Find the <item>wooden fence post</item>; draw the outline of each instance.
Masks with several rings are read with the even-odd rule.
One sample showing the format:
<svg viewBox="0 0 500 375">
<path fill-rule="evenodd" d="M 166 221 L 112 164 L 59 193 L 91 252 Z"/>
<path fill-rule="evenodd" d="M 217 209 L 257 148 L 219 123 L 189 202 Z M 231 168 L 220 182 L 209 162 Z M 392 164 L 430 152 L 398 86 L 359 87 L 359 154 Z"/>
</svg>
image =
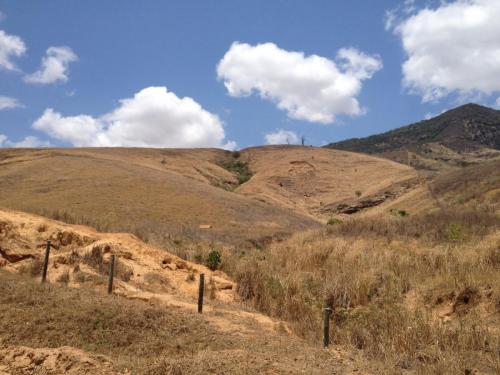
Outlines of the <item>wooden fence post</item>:
<svg viewBox="0 0 500 375">
<path fill-rule="evenodd" d="M 204 279 L 205 275 L 202 273 L 201 275 L 200 273 L 199 286 L 198 307 L 198 313 L 202 313 L 203 306 L 204 288 Z"/>
<path fill-rule="evenodd" d="M 332 312 L 332 310 L 329 306 L 324 309 L 323 334 L 323 345 L 325 349 L 329 346 L 330 340 L 329 334 L 330 332 L 330 316 Z"/>
<path fill-rule="evenodd" d="M 114 267 L 115 261 L 115 255 L 111 255 L 110 259 L 109 268 L 109 273 L 108 290 L 108 294 L 112 294 L 113 288 Z"/>
<path fill-rule="evenodd" d="M 42 276 L 42 282 L 43 284 L 46 280 L 48 268 L 49 258 L 51 245 L 51 241 L 49 239 L 47 242 L 45 255 L 43 271 Z"/>
</svg>

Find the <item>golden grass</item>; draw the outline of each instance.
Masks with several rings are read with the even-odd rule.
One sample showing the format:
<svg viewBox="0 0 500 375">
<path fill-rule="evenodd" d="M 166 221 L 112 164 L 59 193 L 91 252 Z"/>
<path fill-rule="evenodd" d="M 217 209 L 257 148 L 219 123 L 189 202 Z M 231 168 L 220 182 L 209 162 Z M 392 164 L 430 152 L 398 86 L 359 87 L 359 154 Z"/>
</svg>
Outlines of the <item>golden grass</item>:
<svg viewBox="0 0 500 375">
<path fill-rule="evenodd" d="M 81 349 L 93 355 L 105 355 L 111 363 L 111 368 L 96 369 L 94 373 L 171 374 L 198 374 L 215 373 L 219 374 L 294 373 L 322 374 L 334 372 L 345 373 L 350 369 L 363 369 L 346 358 L 340 364 L 336 355 L 311 346 L 286 333 L 264 330 L 251 319 L 231 322 L 243 330 L 223 330 L 212 322 L 219 316 L 207 314 L 202 315 L 181 309 L 153 303 L 126 299 L 115 295 L 105 296 L 87 288 L 73 289 L 60 284 L 41 284 L 25 277 L 0 270 L 0 341 L 2 349 L 19 347 L 42 348 L 56 348 L 67 346 Z M 34 365 L 23 368 L 17 373 L 45 373 L 43 369 Z"/>
<path fill-rule="evenodd" d="M 221 150 L 159 150 L 137 149 L 49 149 L 45 150 L 0 150 L 0 206 L 43 215 L 73 223 L 90 225 L 105 231 L 132 232 L 149 241 L 166 244 L 174 241 L 215 240 L 243 244 L 249 239 L 275 235 L 280 232 L 289 234 L 296 230 L 314 227 L 317 223 L 312 219 L 292 211 L 253 200 L 216 186 L 220 183 L 237 181 L 235 176 L 216 163 L 227 154 Z M 213 227 L 209 230 L 198 229 L 201 224 L 208 224 Z"/>
<path fill-rule="evenodd" d="M 295 235 L 290 240 L 272 245 L 264 251 L 247 256 L 227 268 L 235 275 L 240 295 L 261 311 L 290 322 L 297 333 L 314 341 L 321 340 L 321 317 L 323 306 L 328 305 L 334 308 L 332 336 L 335 343 L 361 351 L 379 373 L 399 373 L 404 370 L 413 370 L 418 373 L 455 374 L 478 369 L 489 374 L 500 370 L 500 217 L 490 210 L 476 207 L 444 210 L 427 215 L 411 217 L 367 218 L 334 225 L 324 230 Z M 454 222 L 460 230 L 458 239 L 449 229 Z"/>
<path fill-rule="evenodd" d="M 407 216 L 393 215 L 377 209 L 376 215 L 356 216 L 318 229 L 299 232 L 319 225 L 304 216 L 320 208 L 322 198 L 334 199 L 335 192 L 328 179 L 332 174 L 317 171 L 336 171 L 337 178 L 344 179 L 342 167 L 328 165 L 324 151 L 314 151 L 307 163 L 303 161 L 306 148 L 290 148 L 286 157 L 277 158 L 287 148 L 251 149 L 240 154 L 255 175 L 233 193 L 214 187 L 213 177 L 224 181 L 226 170 L 220 171 L 212 151 L 201 151 L 211 161 L 203 166 L 211 171 L 210 179 L 199 171 L 189 176 L 186 168 L 203 160 L 190 152 L 176 154 L 120 150 L 64 151 L 16 155 L 7 161 L 0 177 L 1 204 L 38 213 L 71 223 L 92 225 L 101 230 L 129 231 L 146 240 L 166 246 L 184 259 L 204 261 L 212 249 L 222 252 L 221 268 L 238 282 L 237 290 L 241 298 L 267 314 L 287 321 L 299 335 L 316 344 L 321 341 L 322 310 L 326 304 L 334 309 L 331 337 L 334 343 L 360 354 L 378 374 L 399 374 L 405 371 L 421 374 L 498 373 L 500 369 L 500 220 L 498 213 L 498 164 L 491 163 L 438 177 L 430 186 L 430 195 L 413 204 L 431 203 L 432 211 Z M 205 339 L 214 340 L 215 350 L 203 339 L 199 347 L 189 341 L 188 350 L 176 355 L 169 344 L 158 349 L 162 353 L 153 365 L 139 357 L 138 363 L 153 367 L 152 373 L 184 370 L 192 373 L 201 372 L 208 357 L 210 369 L 245 373 L 241 367 L 231 367 L 228 360 L 226 341 L 219 343 L 220 333 L 211 332 Z M 9 291 L 15 283 L 7 281 L 0 296 L 5 304 L 4 311 L 14 310 L 15 303 L 38 306 L 39 310 L 26 310 L 29 318 L 46 310 L 58 314 L 59 304 L 52 310 L 30 292 L 34 288 L 49 301 L 66 298 L 67 291 L 46 289 L 23 282 L 19 292 Z M 354 199 L 356 190 L 369 194 L 413 174 L 405 166 L 397 166 L 370 191 L 370 173 L 363 168 L 359 182 L 352 173 L 338 192 Z M 152 331 L 172 326 L 170 311 L 136 341 L 113 352 L 101 347 L 91 347 L 97 352 L 119 357 L 140 351 L 140 345 L 146 345 L 145 353 L 156 355 L 156 349 L 145 343 Z M 267 338 L 255 336 L 246 341 L 225 337 L 240 353 L 230 352 L 237 358 L 261 359 L 264 352 L 283 350 L 263 345 Z M 385 162 L 345 153 L 344 165 L 352 172 L 361 162 L 372 161 L 364 167 L 382 171 Z M 138 329 L 151 320 L 142 317 L 145 308 L 113 299 L 124 312 L 137 308 L 131 327 Z M 82 317 L 69 306 L 62 315 L 76 320 L 70 327 L 57 320 L 53 327 L 78 331 Z M 12 343 L 27 345 L 44 345 L 40 334 L 19 337 L 14 334 Z M 116 329 L 122 325 L 119 312 L 100 299 L 95 303 L 113 311 L 111 317 L 118 320 L 99 327 L 98 332 L 110 324 Z M 196 225 L 215 224 L 214 232 L 200 231 Z M 89 306 L 82 302 L 83 317 L 93 316 Z M 253 196 L 273 204 L 258 203 L 237 194 Z M 283 163 L 274 171 L 270 163 L 274 158 Z M 9 313 L 8 318 L 18 325 L 21 318 Z M 78 335 L 73 344 L 87 346 Z M 293 212 L 282 207 L 292 207 L 295 199 L 298 203 Z M 151 289 L 162 282 L 150 279 Z M 40 178 L 35 172 L 43 169 L 46 173 Z M 310 350 L 304 342 L 295 347 Z M 39 267 L 35 264 L 29 272 L 36 273 Z M 182 158 L 193 158 L 187 165 Z M 264 368 L 251 367 L 256 373 Z M 310 197 L 311 188 L 318 194 Z M 275 360 L 289 361 L 287 356 Z M 55 206 L 64 201 L 64 207 Z"/>
</svg>

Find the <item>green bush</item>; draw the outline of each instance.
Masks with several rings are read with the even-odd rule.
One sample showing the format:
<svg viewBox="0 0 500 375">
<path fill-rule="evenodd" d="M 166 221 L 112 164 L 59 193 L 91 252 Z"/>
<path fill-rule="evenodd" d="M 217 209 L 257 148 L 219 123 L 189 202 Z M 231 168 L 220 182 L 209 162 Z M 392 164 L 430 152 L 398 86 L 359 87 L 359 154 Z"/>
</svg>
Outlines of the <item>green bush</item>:
<svg viewBox="0 0 500 375">
<path fill-rule="evenodd" d="M 409 216 L 409 213 L 407 211 L 403 210 L 398 210 L 397 212 L 399 216 L 404 217 Z"/>
<path fill-rule="evenodd" d="M 457 241 L 461 239 L 462 239 L 462 227 L 460 224 L 452 223 L 453 224 L 449 224 L 447 230 L 448 239 L 452 241 Z"/>
<path fill-rule="evenodd" d="M 220 252 L 216 250 L 212 250 L 208 255 L 206 264 L 209 269 L 213 271 L 217 270 L 221 262 L 221 256 Z"/>
<path fill-rule="evenodd" d="M 328 220 L 327 225 L 331 225 L 340 224 L 343 222 L 341 220 L 333 217 Z"/>
</svg>

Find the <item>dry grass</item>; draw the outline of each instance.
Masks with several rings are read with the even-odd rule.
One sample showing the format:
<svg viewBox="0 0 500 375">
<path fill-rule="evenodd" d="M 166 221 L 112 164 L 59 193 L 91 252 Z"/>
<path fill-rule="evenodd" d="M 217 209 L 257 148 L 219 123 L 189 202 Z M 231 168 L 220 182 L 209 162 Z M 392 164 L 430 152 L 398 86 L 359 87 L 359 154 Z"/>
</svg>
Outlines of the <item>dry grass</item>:
<svg viewBox="0 0 500 375">
<path fill-rule="evenodd" d="M 219 165 L 220 160 L 228 157 L 224 150 L 176 150 L 144 149 L 95 149 L 0 150 L 0 206 L 38 214 L 72 224 L 85 224 L 106 232 L 117 231 L 132 233 L 149 242 L 169 246 L 176 242 L 217 241 L 242 244 L 251 238 L 271 236 L 279 232 L 290 234 L 297 230 L 314 227 L 317 223 L 311 218 L 284 208 L 254 201 L 246 197 L 217 186 L 239 183 L 237 173 L 228 171 Z M 213 227 L 209 230 L 198 229 L 201 224 L 208 224 Z"/>
<path fill-rule="evenodd" d="M 221 319 L 220 315 L 200 314 L 196 312 L 113 296 L 101 295 L 90 289 L 72 289 L 60 284 L 40 284 L 27 277 L 0 271 L 0 339 L 2 348 L 25 346 L 35 348 L 70 346 L 94 354 L 106 355 L 111 362 L 113 370 L 121 373 L 144 374 L 207 374 L 305 373 L 309 374 L 346 373 L 348 369 L 362 369 L 346 359 L 341 364 L 335 355 L 313 347 L 286 333 L 265 330 L 253 321 L 244 319 L 230 323 L 240 325 L 242 331 L 225 330 L 213 325 L 213 320 Z M 33 365 L 22 372 L 45 373 L 42 369 Z"/>
<path fill-rule="evenodd" d="M 33 347 L 57 347 L 66 345 L 101 354 L 112 356 L 120 365 L 139 371 L 153 364 L 156 357 L 175 357 L 201 350 L 218 350 L 228 348 L 221 335 L 216 335 L 215 331 L 195 316 L 189 316 L 167 309 L 153 306 L 140 302 L 129 301 L 118 297 L 103 298 L 88 290 L 77 291 L 55 285 L 41 285 L 0 271 L 0 314 L 3 327 L 10 327 L 0 334 L 3 346 L 22 345 Z"/>
<path fill-rule="evenodd" d="M 82 257 L 82 261 L 86 264 L 93 268 L 99 273 L 103 275 L 109 275 L 109 260 L 105 260 L 104 257 L 103 251 L 100 246 L 94 246 L 91 251 L 87 253 Z M 117 277 L 126 282 L 128 282 L 133 275 L 133 271 L 128 267 L 117 259 L 116 258 L 113 272 L 115 277 Z"/>
<path fill-rule="evenodd" d="M 500 202 L 500 160 L 489 162 L 471 166 L 438 176 L 431 184 L 431 189 L 434 195 L 443 196 L 449 202 L 463 204 L 472 201 L 483 203 L 488 200 L 496 203 Z"/>
<path fill-rule="evenodd" d="M 318 342 L 321 336 L 321 315 L 324 305 L 334 307 L 332 335 L 334 342 L 361 351 L 379 373 L 399 373 L 406 369 L 419 373 L 456 374 L 476 369 L 490 373 L 500 371 L 500 262 L 500 217 L 490 209 L 474 208 L 441 211 L 422 216 L 407 217 L 367 218 L 340 223 L 323 230 L 296 235 L 288 241 L 271 245 L 268 249 L 245 257 L 229 268 L 236 278 L 241 298 L 251 301 L 260 311 L 291 322 L 296 332 Z M 449 226 L 455 222 L 461 229 L 459 238 L 450 237 Z"/>
</svg>

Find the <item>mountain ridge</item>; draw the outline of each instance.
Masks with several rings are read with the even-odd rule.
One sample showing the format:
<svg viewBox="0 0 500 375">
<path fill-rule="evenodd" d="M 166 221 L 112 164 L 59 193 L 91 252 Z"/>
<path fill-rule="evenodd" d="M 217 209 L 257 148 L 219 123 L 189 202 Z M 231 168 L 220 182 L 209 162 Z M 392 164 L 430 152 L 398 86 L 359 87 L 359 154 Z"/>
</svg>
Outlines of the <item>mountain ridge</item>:
<svg viewBox="0 0 500 375">
<path fill-rule="evenodd" d="M 472 103 L 470 103 L 450 110 L 430 119 L 421 121 L 382 133 L 360 138 L 354 138 L 328 144 L 324 147 L 378 155 L 400 162 L 404 162 L 420 169 L 440 169 L 444 166 L 461 166 L 500 155 L 500 111 Z M 413 164 L 410 159 L 414 160 Z"/>
</svg>

